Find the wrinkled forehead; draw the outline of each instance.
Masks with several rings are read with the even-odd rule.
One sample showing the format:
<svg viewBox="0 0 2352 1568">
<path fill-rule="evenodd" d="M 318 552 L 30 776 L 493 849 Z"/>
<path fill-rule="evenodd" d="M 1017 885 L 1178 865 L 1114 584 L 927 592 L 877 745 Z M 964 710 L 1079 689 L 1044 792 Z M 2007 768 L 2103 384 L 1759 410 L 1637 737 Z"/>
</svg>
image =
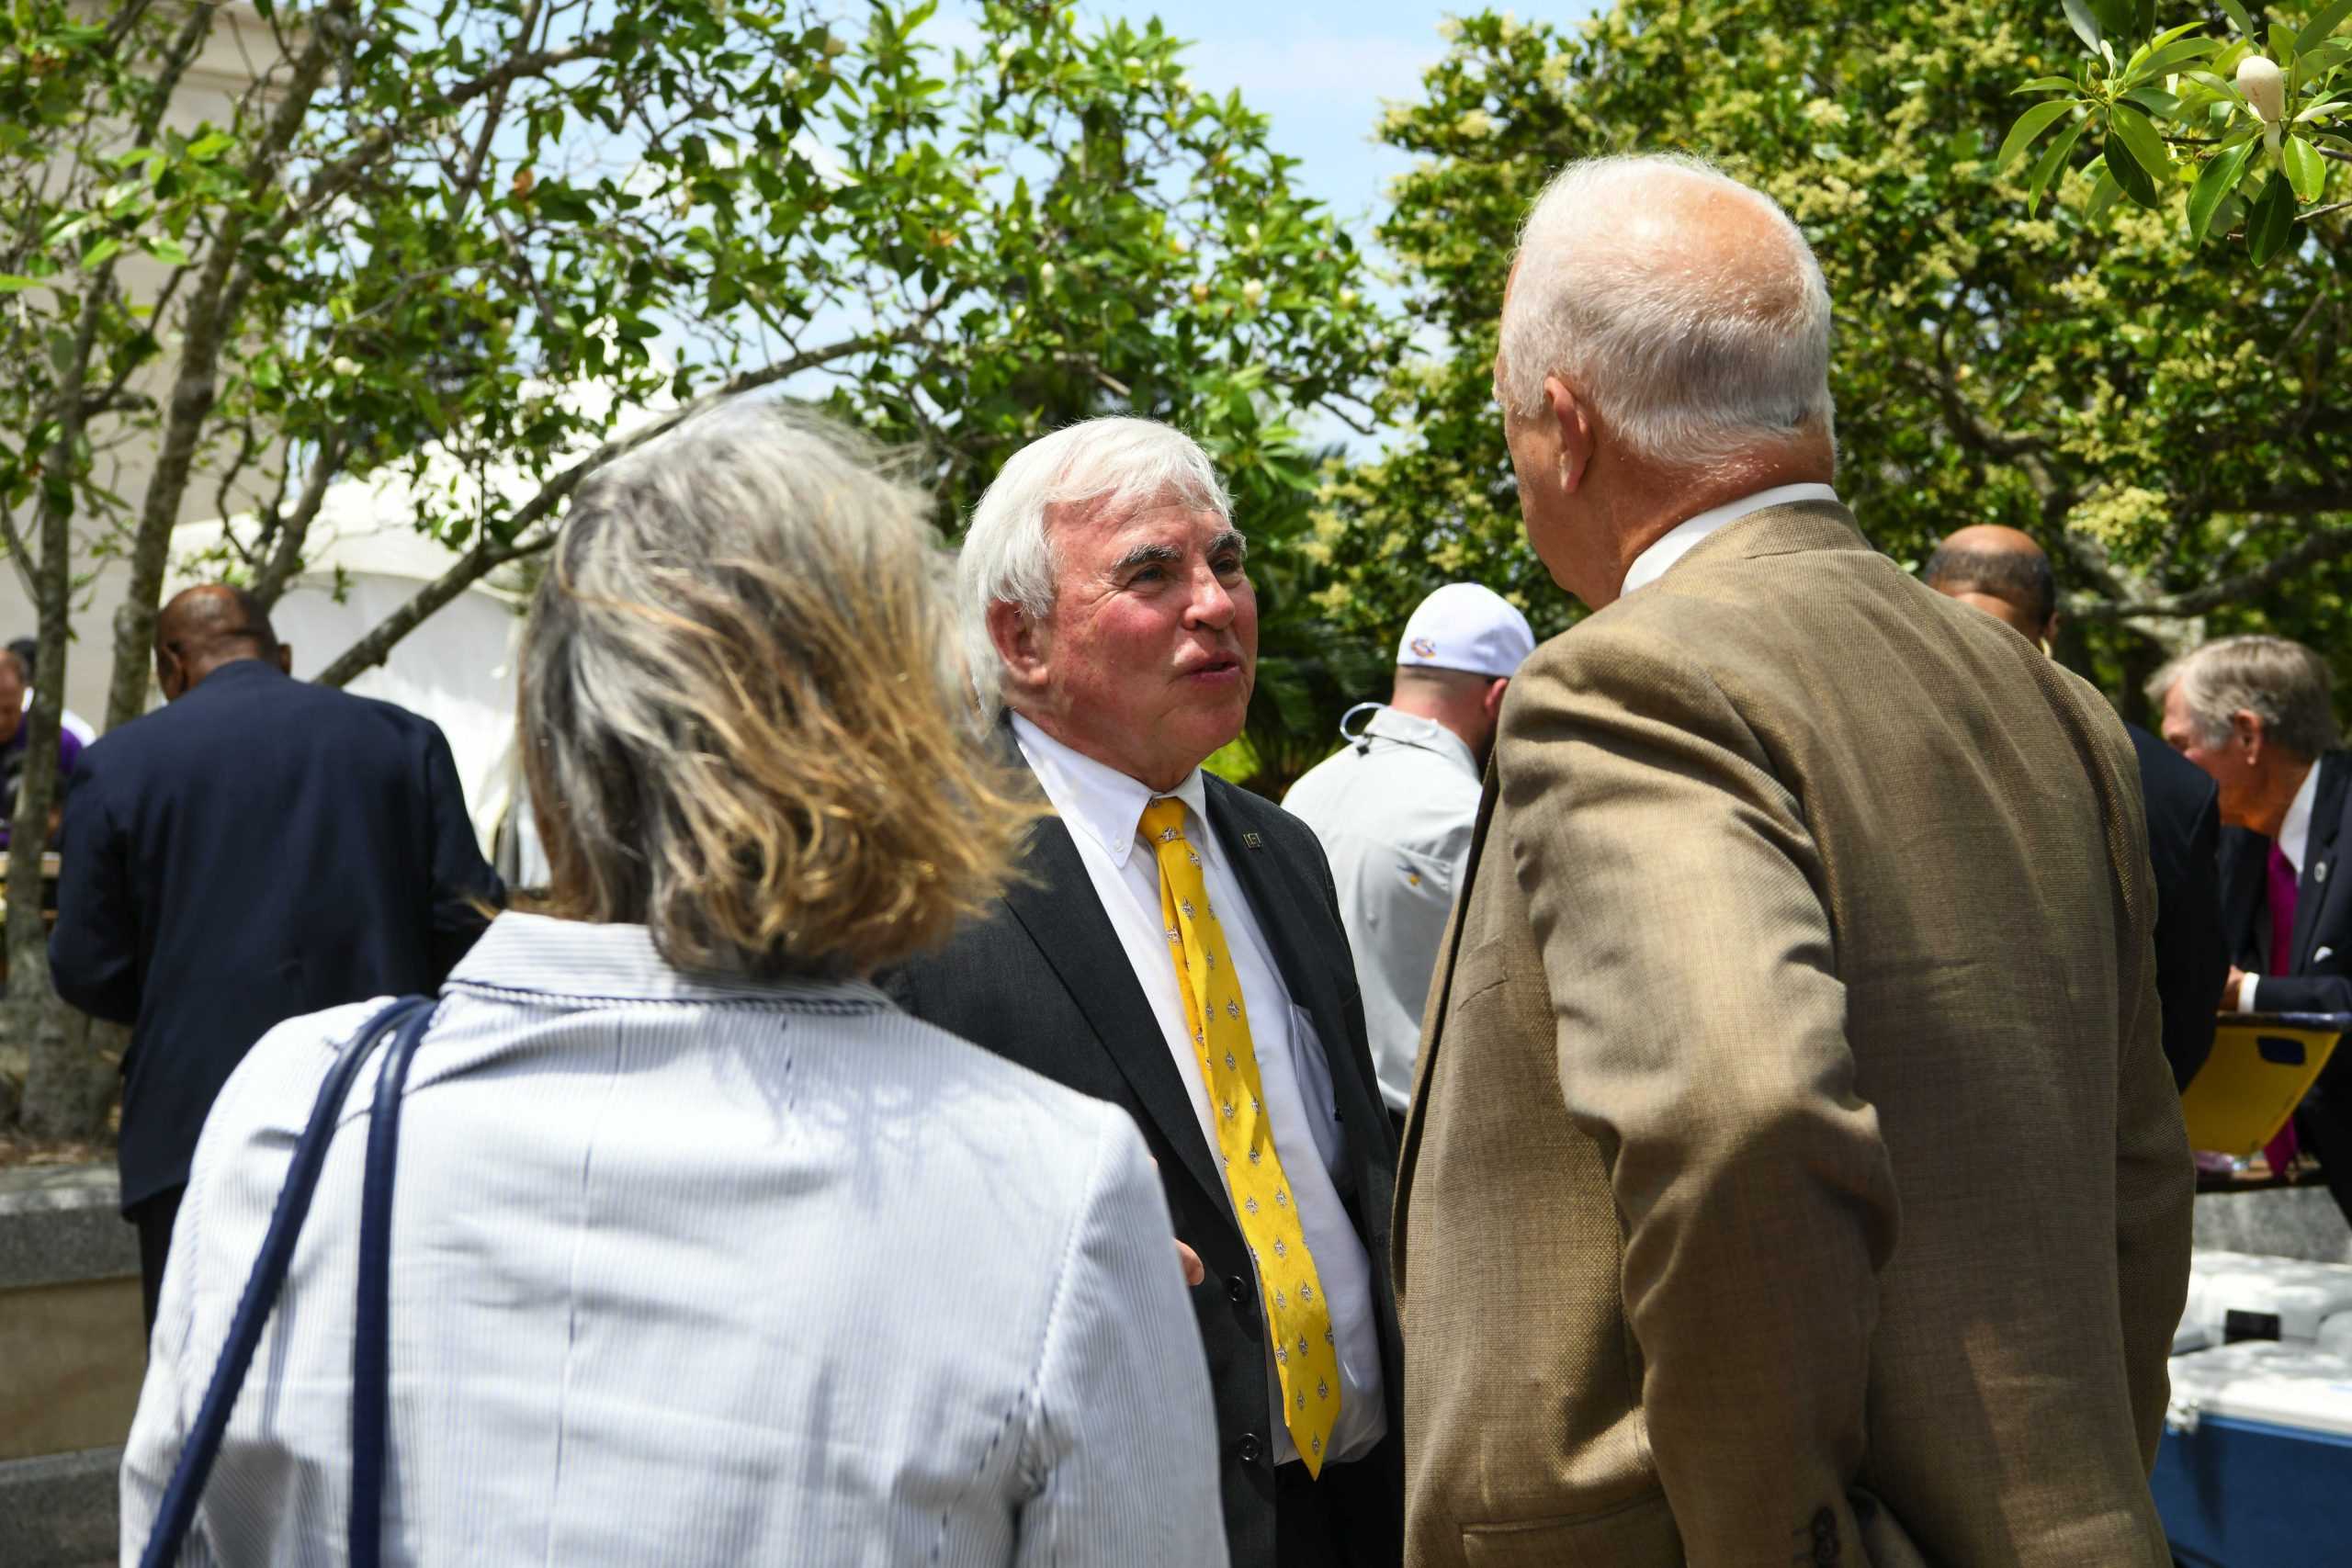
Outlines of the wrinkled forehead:
<svg viewBox="0 0 2352 1568">
<path fill-rule="evenodd" d="M 1046 533 L 1057 558 L 1070 560 L 1115 554 L 1147 538 L 1208 548 L 1223 536 L 1239 536 L 1225 511 L 1212 501 L 1187 495 L 1174 486 L 1131 496 L 1117 492 L 1049 504 L 1046 510 Z"/>
</svg>

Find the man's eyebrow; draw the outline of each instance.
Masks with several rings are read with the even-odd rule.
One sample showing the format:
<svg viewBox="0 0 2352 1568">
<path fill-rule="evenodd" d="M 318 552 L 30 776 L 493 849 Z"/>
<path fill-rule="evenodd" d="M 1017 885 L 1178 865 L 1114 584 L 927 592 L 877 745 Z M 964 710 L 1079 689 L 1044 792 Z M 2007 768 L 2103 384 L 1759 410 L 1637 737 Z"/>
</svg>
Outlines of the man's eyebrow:
<svg viewBox="0 0 2352 1568">
<path fill-rule="evenodd" d="M 1177 547 L 1163 543 L 1141 544 L 1130 549 L 1114 564 L 1114 575 L 1122 575 L 1148 565 L 1174 566 L 1182 563 L 1182 553 Z"/>
<path fill-rule="evenodd" d="M 1239 531 L 1228 528 L 1220 534 L 1210 545 L 1208 553 L 1214 555 L 1227 551 L 1245 558 L 1248 552 L 1248 543 L 1246 538 Z"/>
</svg>

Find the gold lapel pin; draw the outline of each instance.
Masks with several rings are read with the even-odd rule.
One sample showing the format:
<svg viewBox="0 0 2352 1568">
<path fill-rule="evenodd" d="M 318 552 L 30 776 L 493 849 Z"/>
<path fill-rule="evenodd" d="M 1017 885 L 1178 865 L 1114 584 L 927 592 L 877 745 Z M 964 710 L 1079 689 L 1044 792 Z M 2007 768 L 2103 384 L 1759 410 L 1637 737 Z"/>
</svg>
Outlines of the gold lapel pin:
<svg viewBox="0 0 2352 1568">
<path fill-rule="evenodd" d="M 1262 850 L 1263 846 L 1261 836 L 1254 832 L 1248 832 L 1243 835 L 1243 844 L 1246 849 L 1253 851 Z"/>
</svg>

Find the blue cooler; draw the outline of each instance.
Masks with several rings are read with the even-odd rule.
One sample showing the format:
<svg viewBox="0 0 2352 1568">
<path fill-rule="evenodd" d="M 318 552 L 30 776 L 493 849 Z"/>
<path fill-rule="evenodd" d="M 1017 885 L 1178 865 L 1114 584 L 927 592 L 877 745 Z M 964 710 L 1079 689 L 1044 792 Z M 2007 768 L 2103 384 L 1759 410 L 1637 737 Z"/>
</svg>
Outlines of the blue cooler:
<svg viewBox="0 0 2352 1568">
<path fill-rule="evenodd" d="M 2190 1568 L 2344 1568 L 2352 1562 L 2352 1358 L 2306 1343 L 2249 1340 L 2172 1358 L 2172 1403 L 2151 1486 L 2177 1561 Z"/>
</svg>

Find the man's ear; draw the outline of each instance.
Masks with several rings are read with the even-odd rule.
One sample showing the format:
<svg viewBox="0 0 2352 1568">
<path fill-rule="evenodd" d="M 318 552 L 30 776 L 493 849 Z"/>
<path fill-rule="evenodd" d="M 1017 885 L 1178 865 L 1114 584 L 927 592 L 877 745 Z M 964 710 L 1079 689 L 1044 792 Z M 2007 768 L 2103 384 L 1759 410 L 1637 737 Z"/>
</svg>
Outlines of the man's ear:
<svg viewBox="0 0 2352 1568">
<path fill-rule="evenodd" d="M 1544 384 L 1548 413 L 1555 425 L 1562 487 L 1565 492 L 1575 492 L 1584 482 L 1597 448 L 1597 432 L 1589 406 L 1574 389 L 1557 377 L 1547 377 Z"/>
<path fill-rule="evenodd" d="M 2247 765 L 2256 765 L 2260 761 L 2267 738 L 2262 718 L 2250 709 L 2240 709 L 2232 715 L 2232 745 L 2239 750 Z"/>
<path fill-rule="evenodd" d="M 986 615 L 990 640 L 1010 678 L 1017 684 L 1032 687 L 1042 683 L 1051 642 L 1041 625 L 1021 606 L 1008 600 L 992 601 Z"/>
<path fill-rule="evenodd" d="M 292 650 L 289 644 L 280 643 L 277 648 L 276 659 L 277 666 L 281 672 L 290 676 L 291 669 Z"/>
<path fill-rule="evenodd" d="M 1484 716 L 1491 725 L 1498 722 L 1498 714 L 1510 683 L 1509 677 L 1493 679 L 1483 693 L 1481 706 Z"/>
</svg>

